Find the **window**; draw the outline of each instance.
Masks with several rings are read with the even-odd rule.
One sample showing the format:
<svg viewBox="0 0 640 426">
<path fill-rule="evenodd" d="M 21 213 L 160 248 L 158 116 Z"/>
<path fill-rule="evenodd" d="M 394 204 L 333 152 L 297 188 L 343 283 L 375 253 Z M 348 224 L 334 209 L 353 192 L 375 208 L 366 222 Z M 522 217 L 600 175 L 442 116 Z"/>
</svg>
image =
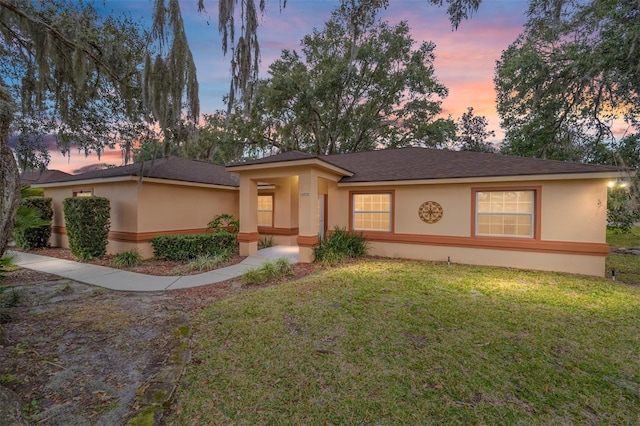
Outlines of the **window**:
<svg viewBox="0 0 640 426">
<path fill-rule="evenodd" d="M 258 219 L 257 223 L 259 227 L 260 226 L 273 227 L 273 194 L 268 195 L 258 195 Z"/>
<path fill-rule="evenodd" d="M 364 231 L 381 231 L 392 232 L 392 193 L 361 193 L 359 194 L 352 194 L 352 224 L 353 230 Z"/>
<path fill-rule="evenodd" d="M 73 193 L 73 197 L 88 197 L 93 196 L 93 189 L 80 189 L 78 190 L 74 190 Z"/>
<path fill-rule="evenodd" d="M 534 238 L 535 208 L 536 190 L 516 190 L 512 191 L 476 191 L 476 236 L 497 236 L 527 238 Z"/>
</svg>

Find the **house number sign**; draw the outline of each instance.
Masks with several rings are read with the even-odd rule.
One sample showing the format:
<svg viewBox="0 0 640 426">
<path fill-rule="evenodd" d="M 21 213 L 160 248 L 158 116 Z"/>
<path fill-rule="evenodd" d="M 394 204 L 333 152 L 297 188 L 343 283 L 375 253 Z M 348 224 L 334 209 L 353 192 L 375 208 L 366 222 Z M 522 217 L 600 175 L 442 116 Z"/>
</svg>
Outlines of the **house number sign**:
<svg viewBox="0 0 640 426">
<path fill-rule="evenodd" d="M 443 209 L 441 205 L 437 202 L 433 201 L 427 201 L 422 203 L 418 210 L 418 212 L 420 219 L 429 224 L 432 224 L 437 222 L 442 218 L 443 214 Z"/>
</svg>

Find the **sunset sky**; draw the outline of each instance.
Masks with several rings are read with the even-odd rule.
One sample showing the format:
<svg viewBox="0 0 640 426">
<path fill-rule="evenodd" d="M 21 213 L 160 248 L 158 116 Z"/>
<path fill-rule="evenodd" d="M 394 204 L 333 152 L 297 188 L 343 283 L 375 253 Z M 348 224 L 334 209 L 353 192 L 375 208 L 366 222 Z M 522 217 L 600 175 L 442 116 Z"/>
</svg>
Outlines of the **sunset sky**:
<svg viewBox="0 0 640 426">
<path fill-rule="evenodd" d="M 417 43 L 430 40 L 436 44 L 435 72 L 438 80 L 450 90 L 443 104 L 443 115 L 457 119 L 470 107 L 474 107 L 474 114 L 487 116 L 490 129 L 495 130 L 498 141 L 502 138 L 495 106 L 495 93 L 493 87 L 494 66 L 502 51 L 522 32 L 528 0 L 483 0 L 478 12 L 471 20 L 462 22 L 458 30 L 453 32 L 444 8 L 429 6 L 425 0 L 390 0 L 390 7 L 381 16 L 392 24 L 406 20 Z M 195 59 L 200 87 L 201 112 L 206 113 L 225 108 L 221 98 L 227 93 L 229 85 L 229 58 L 222 55 L 220 37 L 217 31 L 217 1 L 205 0 L 206 13 L 197 13 L 197 0 L 180 0 L 189 43 Z M 334 0 L 288 0 L 286 8 L 280 12 L 278 0 L 268 0 L 267 9 L 260 25 L 259 36 L 262 54 L 261 73 L 264 77 L 269 64 L 280 55 L 282 49 L 299 49 L 301 38 L 315 28 L 321 29 L 338 2 Z M 70 157 L 64 157 L 58 152 L 52 151 L 49 169 L 63 170 L 72 173 L 85 166 L 97 163 L 122 164 L 121 151 L 105 153 L 100 161 L 95 155 L 85 158 L 84 153 L 72 152 Z M 149 20 L 152 8 L 152 0 L 106 0 L 98 2 L 98 8 L 117 14 L 128 13 L 134 19 Z"/>
</svg>

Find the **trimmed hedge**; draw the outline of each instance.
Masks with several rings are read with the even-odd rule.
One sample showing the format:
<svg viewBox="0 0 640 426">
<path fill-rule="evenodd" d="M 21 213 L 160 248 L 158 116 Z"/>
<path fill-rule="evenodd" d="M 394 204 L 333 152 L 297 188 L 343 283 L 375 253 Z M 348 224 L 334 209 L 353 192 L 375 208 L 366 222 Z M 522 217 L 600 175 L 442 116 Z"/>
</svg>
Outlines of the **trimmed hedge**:
<svg viewBox="0 0 640 426">
<path fill-rule="evenodd" d="M 175 261 L 183 261 L 193 259 L 199 256 L 213 256 L 228 252 L 234 252 L 237 245 L 237 240 L 236 235 L 225 231 L 220 231 L 215 233 L 184 235 L 161 235 L 154 237 L 150 240 L 155 257 Z"/>
<path fill-rule="evenodd" d="M 48 197 L 34 196 L 20 199 L 20 206 L 25 208 L 34 210 L 36 215 L 41 219 L 48 222 L 46 225 L 23 228 L 18 227 L 14 228 L 13 236 L 17 246 L 27 251 L 36 248 L 47 247 L 51 234 L 51 221 L 53 217 L 52 199 Z"/>
<path fill-rule="evenodd" d="M 88 260 L 94 257 L 99 257 L 105 254 L 107 245 L 110 222 L 110 206 L 108 198 L 91 196 L 93 197 L 76 197 L 68 198 L 63 201 L 63 209 L 65 217 L 65 223 L 71 251 L 79 260 Z"/>
</svg>

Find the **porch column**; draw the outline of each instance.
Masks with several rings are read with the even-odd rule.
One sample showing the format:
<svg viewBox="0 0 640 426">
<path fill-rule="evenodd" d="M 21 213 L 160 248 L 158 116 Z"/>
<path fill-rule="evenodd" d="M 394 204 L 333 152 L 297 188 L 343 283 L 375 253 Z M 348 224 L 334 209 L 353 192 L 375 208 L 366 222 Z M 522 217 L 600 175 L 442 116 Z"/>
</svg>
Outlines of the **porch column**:
<svg viewBox="0 0 640 426">
<path fill-rule="evenodd" d="M 314 261 L 313 247 L 319 242 L 318 234 L 319 230 L 318 215 L 318 178 L 313 169 L 309 169 L 299 174 L 299 232 L 297 241 L 299 248 L 299 261 L 303 263 L 310 263 Z"/>
<path fill-rule="evenodd" d="M 240 256 L 249 256 L 257 253 L 259 237 L 257 226 L 257 207 L 258 199 L 257 182 L 240 173 L 239 211 L 240 230 L 237 236 L 239 243 L 239 252 Z"/>
</svg>

